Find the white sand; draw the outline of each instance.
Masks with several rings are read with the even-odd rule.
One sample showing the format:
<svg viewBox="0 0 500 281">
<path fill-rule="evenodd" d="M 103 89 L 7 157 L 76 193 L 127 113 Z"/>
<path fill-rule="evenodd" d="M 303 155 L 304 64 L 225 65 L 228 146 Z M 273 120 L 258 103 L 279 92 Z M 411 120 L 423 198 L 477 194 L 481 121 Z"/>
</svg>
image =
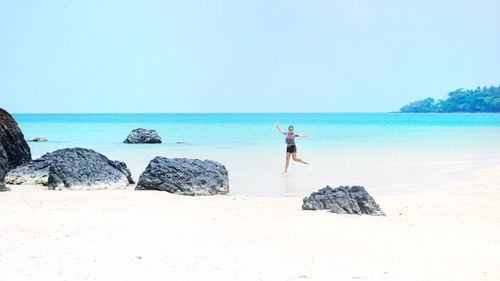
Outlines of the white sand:
<svg viewBox="0 0 500 281">
<path fill-rule="evenodd" d="M 224 196 L 210 197 L 184 197 L 161 192 L 122 190 L 96 191 L 49 191 L 33 187 L 12 187 L 12 192 L 0 193 L 0 280 L 10 281 L 31 280 L 270 280 L 468 280 L 500 280 L 500 165 L 476 171 L 474 180 L 415 193 L 373 196 L 387 213 L 386 217 L 338 215 L 320 211 L 301 211 L 301 198 Z"/>
</svg>

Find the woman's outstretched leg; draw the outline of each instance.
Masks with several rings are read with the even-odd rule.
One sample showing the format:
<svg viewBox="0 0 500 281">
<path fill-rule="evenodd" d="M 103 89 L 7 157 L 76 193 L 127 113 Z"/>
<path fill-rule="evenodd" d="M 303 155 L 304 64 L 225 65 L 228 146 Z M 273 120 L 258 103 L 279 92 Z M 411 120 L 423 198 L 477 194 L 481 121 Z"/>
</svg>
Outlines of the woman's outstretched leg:
<svg viewBox="0 0 500 281">
<path fill-rule="evenodd" d="M 293 160 L 297 162 L 299 162 L 305 164 L 309 164 L 309 163 L 299 158 L 297 158 L 296 153 L 293 153 L 292 156 Z"/>
</svg>

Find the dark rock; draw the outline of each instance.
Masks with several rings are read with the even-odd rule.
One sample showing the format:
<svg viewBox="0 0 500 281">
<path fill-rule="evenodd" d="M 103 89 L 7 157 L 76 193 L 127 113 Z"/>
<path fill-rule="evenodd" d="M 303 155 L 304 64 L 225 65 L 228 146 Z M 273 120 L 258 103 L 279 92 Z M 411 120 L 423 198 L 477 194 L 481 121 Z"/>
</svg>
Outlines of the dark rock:
<svg viewBox="0 0 500 281">
<path fill-rule="evenodd" d="M 3 180 L 3 179 L 5 176 L 6 171 L 8 171 L 8 163 L 6 160 L 7 158 L 6 153 L 2 146 L 0 144 L 0 191 L 9 191 L 9 189 L 4 185 Z"/>
<path fill-rule="evenodd" d="M 307 210 L 321 210 L 325 209 L 330 210 L 330 212 L 342 214 L 365 214 L 377 216 L 384 215 L 383 211 L 375 201 L 362 186 L 341 186 L 334 189 L 328 186 L 316 192 L 313 192 L 310 196 L 303 199 L 303 204 L 302 209 Z"/>
<path fill-rule="evenodd" d="M 178 158 L 170 159 L 162 157 L 155 157 L 149 164 L 146 169 L 141 175 L 135 190 L 157 190 L 184 195 L 208 195 L 225 194 L 229 192 L 229 186 L 228 173 L 224 165 L 214 161 L 206 160 Z"/>
<path fill-rule="evenodd" d="M 9 113 L 0 108 L 0 182 L 1 184 L 7 172 L 11 169 L 28 162 L 31 160 L 31 154 L 30 149 L 24 138 L 24 137 L 17 123 Z M 1 188 L 5 190 L 7 188 Z"/>
<path fill-rule="evenodd" d="M 48 139 L 44 137 L 35 137 L 31 139 L 26 140 L 29 142 L 44 142 L 48 141 Z"/>
<path fill-rule="evenodd" d="M 152 130 L 148 129 L 138 128 L 139 129 L 134 129 L 127 137 L 124 141 L 124 143 L 134 143 L 132 144 L 141 143 L 160 143 L 162 142 L 161 138 L 159 134 L 156 130 Z"/>
<path fill-rule="evenodd" d="M 118 161 L 109 160 L 106 156 L 89 149 L 79 148 L 67 148 L 48 153 L 39 158 L 28 163 L 20 166 L 10 171 L 5 178 L 5 182 L 11 184 L 28 184 L 47 185 L 51 189 L 66 187 L 74 189 L 91 189 L 124 188 L 129 184 L 134 183 L 130 172 L 125 163 Z"/>
<path fill-rule="evenodd" d="M 9 165 L 6 152 L 3 147 L 4 146 L 0 145 L 0 190 L 3 191 L 7 191 L 8 189 L 4 186 L 3 182 L 5 175 L 9 169 Z"/>
</svg>

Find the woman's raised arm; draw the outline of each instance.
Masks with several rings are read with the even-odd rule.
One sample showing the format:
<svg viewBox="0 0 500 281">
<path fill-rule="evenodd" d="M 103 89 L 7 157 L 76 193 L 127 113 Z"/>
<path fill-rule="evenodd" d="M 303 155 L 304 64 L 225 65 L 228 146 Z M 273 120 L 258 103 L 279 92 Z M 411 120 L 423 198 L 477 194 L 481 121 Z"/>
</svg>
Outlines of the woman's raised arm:
<svg viewBox="0 0 500 281">
<path fill-rule="evenodd" d="M 283 134 L 283 132 L 280 127 L 279 125 L 279 121 L 277 121 L 275 125 L 277 130 L 280 134 Z"/>
</svg>

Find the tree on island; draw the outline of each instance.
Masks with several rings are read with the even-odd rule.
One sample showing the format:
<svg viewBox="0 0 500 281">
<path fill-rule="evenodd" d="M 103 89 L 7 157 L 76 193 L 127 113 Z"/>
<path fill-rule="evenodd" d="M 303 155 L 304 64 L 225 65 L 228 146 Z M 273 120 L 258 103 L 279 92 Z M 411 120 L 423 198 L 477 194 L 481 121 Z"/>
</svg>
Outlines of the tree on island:
<svg viewBox="0 0 500 281">
<path fill-rule="evenodd" d="M 470 90 L 458 89 L 448 94 L 448 98 L 445 100 L 439 100 L 436 102 L 433 98 L 429 98 L 422 100 L 412 102 L 400 108 L 400 112 L 419 113 L 428 113 L 435 112 L 439 113 L 460 112 L 500 112 L 500 86 L 496 87 L 492 86 L 488 88 L 486 87 L 481 88 L 479 87 L 474 90 Z"/>
</svg>

